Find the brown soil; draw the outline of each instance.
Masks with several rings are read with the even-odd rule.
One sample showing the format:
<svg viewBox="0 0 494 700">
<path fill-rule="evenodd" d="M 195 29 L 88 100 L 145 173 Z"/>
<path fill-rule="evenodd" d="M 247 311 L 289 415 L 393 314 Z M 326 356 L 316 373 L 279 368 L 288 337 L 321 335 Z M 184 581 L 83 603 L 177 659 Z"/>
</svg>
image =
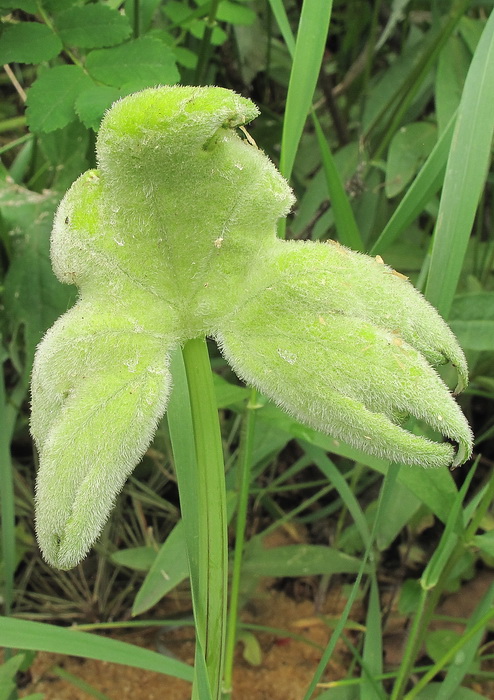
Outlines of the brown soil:
<svg viewBox="0 0 494 700">
<path fill-rule="evenodd" d="M 327 620 L 339 618 L 346 601 L 339 587 L 332 587 L 316 610 L 317 579 L 295 580 L 282 592 L 275 589 L 276 580 L 263 579 L 260 588 L 254 593 L 242 614 L 242 622 L 261 625 L 299 635 L 312 643 L 295 640 L 284 634 L 254 633 L 261 650 L 260 663 L 254 667 L 242 657 L 242 643 L 238 644 L 235 666 L 232 700 L 299 700 L 304 696 L 333 630 Z M 112 700 L 190 700 L 191 684 L 164 675 L 110 663 L 39 652 L 31 668 L 31 682 L 20 692 L 21 698 L 35 692 L 43 692 L 46 700 L 87 700 L 95 697 L 57 676 L 55 666 L 83 680 Z M 126 642 L 173 655 L 192 665 L 194 657 L 193 631 L 190 626 L 173 630 L 153 627 L 138 631 L 120 631 L 110 636 Z M 399 667 L 410 621 L 397 614 L 395 594 L 399 588 L 399 582 L 381 581 L 383 609 L 391 609 L 385 626 L 383 642 L 384 656 L 387 670 Z M 459 593 L 448 596 L 438 610 L 439 614 L 468 619 L 494 580 L 494 572 L 485 572 L 463 585 Z M 352 657 L 340 640 L 323 679 L 325 683 L 345 677 Z M 179 596 L 169 596 L 154 613 L 162 619 L 177 613 L 182 616 L 190 603 Z M 494 698 L 494 682 L 470 686 L 486 698 Z M 361 603 L 356 603 L 349 619 L 360 624 L 365 623 L 365 611 Z M 264 544 L 268 547 L 286 543 L 287 533 L 276 531 Z M 345 634 L 354 644 L 358 643 L 360 632 L 347 629 Z M 434 627 L 447 624 L 434 622 Z"/>
<path fill-rule="evenodd" d="M 298 601 L 282 592 L 274 590 L 264 590 L 249 605 L 242 617 L 244 621 L 282 629 L 298 634 L 317 644 L 319 648 L 286 637 L 263 633 L 255 633 L 262 651 L 261 664 L 253 667 L 242 658 L 242 649 L 239 643 L 235 665 L 233 700 L 299 700 L 304 696 L 321 656 L 321 649 L 328 641 L 331 631 L 323 620 L 323 616 L 339 617 L 345 601 L 337 589 L 329 591 L 320 614 L 316 616 L 314 602 L 307 600 Z M 56 676 L 56 665 L 85 681 L 112 700 L 189 700 L 191 687 L 188 683 L 155 673 L 108 663 L 40 652 L 31 668 L 32 682 L 20 692 L 21 698 L 33 692 L 43 692 L 46 700 L 86 700 L 95 697 Z M 138 632 L 124 632 L 110 636 L 158 651 L 168 650 L 187 663 L 192 663 L 194 652 L 191 627 L 172 631 L 156 628 Z M 449 596 L 437 612 L 467 619 L 494 579 L 493 573 L 485 573 L 463 587 L 460 593 Z M 388 668 L 399 664 L 407 633 L 407 621 L 395 613 L 390 616 L 384 637 L 384 651 Z M 324 678 L 326 682 L 345 677 L 351 657 L 341 644 L 333 656 Z M 486 698 L 494 698 L 494 682 L 472 683 L 471 687 Z M 363 621 L 363 611 L 359 605 L 352 612 L 351 619 Z"/>
<path fill-rule="evenodd" d="M 289 638 L 255 632 L 262 651 L 260 666 L 252 666 L 242 658 L 242 645 L 238 645 L 234 683 L 233 700 L 299 700 L 305 693 L 321 657 L 321 649 L 327 644 L 331 631 L 320 617 L 315 616 L 314 603 L 307 600 L 298 602 L 278 591 L 270 591 L 249 605 L 249 611 L 243 615 L 244 621 L 288 630 L 316 643 L 319 648 Z M 46 700 L 88 700 L 91 696 L 58 677 L 53 669 L 57 666 L 89 683 L 112 700 L 163 700 L 189 700 L 191 687 L 188 683 L 155 673 L 109 663 L 45 653 L 39 653 L 31 668 L 32 682 L 21 693 L 21 698 L 33 692 L 44 692 Z M 185 662 L 192 664 L 194 652 L 191 627 L 168 633 L 164 627 L 158 632 L 156 628 L 144 631 L 110 635 L 123 641 L 156 650 L 166 648 Z M 330 663 L 326 677 L 339 678 L 345 675 L 350 658 L 340 646 Z M 333 616 L 342 610 L 345 602 L 338 594 L 330 593 L 321 612 Z"/>
</svg>

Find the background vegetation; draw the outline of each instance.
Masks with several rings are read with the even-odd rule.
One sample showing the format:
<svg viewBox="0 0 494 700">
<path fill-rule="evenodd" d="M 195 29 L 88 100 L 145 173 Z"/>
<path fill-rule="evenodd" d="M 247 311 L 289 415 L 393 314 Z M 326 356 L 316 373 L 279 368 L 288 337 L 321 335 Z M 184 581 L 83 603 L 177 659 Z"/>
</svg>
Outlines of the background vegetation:
<svg viewBox="0 0 494 700">
<path fill-rule="evenodd" d="M 210 347 L 223 432 L 233 535 L 236 529 L 240 608 L 253 593 L 259 576 L 277 577 L 288 593 L 298 577 L 319 600 L 331 586 L 345 584 L 346 605 L 305 696 L 341 700 L 414 697 L 465 700 L 490 696 L 494 584 L 475 600 L 473 615 L 456 620 L 463 632 L 430 630 L 441 598 L 492 568 L 494 553 L 493 482 L 494 321 L 491 146 L 494 123 L 494 19 L 491 1 L 339 0 L 136 0 L 132 1 L 0 0 L 1 24 L 0 183 L 1 349 L 5 380 L 0 386 L 0 476 L 2 527 L 0 582 L 5 616 L 0 623 L 0 645 L 21 649 L 48 649 L 137 665 L 190 679 L 186 666 L 150 651 L 120 648 L 111 641 L 62 628 L 69 623 L 102 623 L 144 614 L 178 585 L 188 588 L 177 489 L 167 421 L 162 422 L 154 443 L 128 483 L 94 552 L 75 571 L 54 572 L 41 561 L 33 534 L 33 486 L 36 464 L 28 428 L 28 387 L 34 349 L 45 331 L 75 300 L 75 290 L 57 283 L 49 263 L 49 238 L 54 210 L 66 189 L 79 174 L 94 165 L 94 138 L 104 111 L 118 98 L 155 84 L 218 84 L 254 99 L 262 113 L 248 132 L 290 178 L 298 202 L 282 234 L 292 238 L 334 239 L 377 256 L 410 278 L 450 322 L 468 357 L 472 382 L 460 400 L 477 437 L 473 464 L 453 472 L 412 469 L 371 458 L 299 424 L 261 397 L 248 409 L 250 393 L 230 373 L 214 347 Z M 409 635 L 399 667 L 387 665 L 382 653 L 383 634 L 396 611 L 409 618 Z M 349 673 L 329 691 L 316 687 L 339 638 L 349 648 Z M 16 698 L 16 672 L 29 666 L 33 654 L 6 652 L 0 672 L 0 698 Z M 261 541 L 279 527 L 303 533 L 302 541 L 266 552 Z M 241 430 L 249 433 L 248 460 L 238 460 Z M 356 598 L 364 600 L 364 617 L 349 617 Z M 239 625 L 244 640 L 258 650 L 257 636 Z M 165 561 L 168 579 L 160 575 Z"/>
</svg>

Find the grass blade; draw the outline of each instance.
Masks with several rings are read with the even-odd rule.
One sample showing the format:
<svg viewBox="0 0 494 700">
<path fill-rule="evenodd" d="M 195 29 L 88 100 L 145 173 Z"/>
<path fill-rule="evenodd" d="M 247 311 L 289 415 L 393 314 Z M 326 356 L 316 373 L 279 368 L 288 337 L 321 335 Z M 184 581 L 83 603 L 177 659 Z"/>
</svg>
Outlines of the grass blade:
<svg viewBox="0 0 494 700">
<path fill-rule="evenodd" d="M 459 279 L 476 211 L 486 178 L 494 129 L 494 12 L 488 20 L 470 65 L 460 103 L 453 141 L 449 156 L 433 244 L 429 274 L 425 295 L 444 317 L 448 316 Z"/>
<path fill-rule="evenodd" d="M 170 675 L 188 681 L 192 681 L 193 669 L 185 663 L 149 650 L 116 640 L 43 623 L 4 617 L 0 617 L 0 646 L 66 654 L 126 665 Z"/>
<path fill-rule="evenodd" d="M 295 41 L 287 15 L 282 0 L 269 0 L 270 6 L 290 55 L 293 57 L 295 50 Z"/>
<path fill-rule="evenodd" d="M 177 351 L 171 359 L 171 371 L 173 378 L 173 388 L 170 398 L 166 416 L 168 424 L 173 453 L 173 458 L 181 495 L 183 494 L 183 502 L 181 502 L 182 521 L 186 540 L 192 591 L 193 596 L 199 588 L 198 573 L 199 552 L 196 535 L 199 523 L 195 504 L 189 502 L 186 494 L 192 493 L 194 485 L 192 475 L 196 468 L 196 458 L 194 443 L 191 439 L 193 432 L 192 420 L 185 369 L 181 353 Z"/>
<path fill-rule="evenodd" d="M 466 674 L 470 671 L 476 655 L 479 646 L 485 634 L 485 629 L 481 628 L 477 634 L 473 636 L 466 642 L 462 648 L 462 654 L 451 664 L 438 692 L 436 696 L 437 700 L 448 700 L 458 689 Z M 488 612 L 492 606 L 494 601 L 494 585 L 492 585 L 481 600 L 468 622 L 466 632 L 479 622 Z"/>
<path fill-rule="evenodd" d="M 369 528 L 366 518 L 358 501 L 344 477 L 333 462 L 329 458 L 323 449 L 317 447 L 303 441 L 298 441 L 304 451 L 327 478 L 329 483 L 332 483 L 338 492 L 345 506 L 352 517 L 358 530 L 364 546 L 368 547 L 371 540 Z"/>
<path fill-rule="evenodd" d="M 451 119 L 423 166 L 381 233 L 379 237 L 370 250 L 370 254 L 375 255 L 384 252 L 417 217 L 442 185 L 449 151 L 451 145 L 456 118 L 456 113 Z"/>
<path fill-rule="evenodd" d="M 376 574 L 374 571 L 370 581 L 370 591 L 366 621 L 366 632 L 364 642 L 363 655 L 363 659 L 365 671 L 362 669 L 362 683 L 360 686 L 360 696 L 361 700 L 383 700 L 385 697 L 383 687 L 376 679 L 382 675 L 383 671 L 383 659 L 381 614 L 379 598 L 379 589 Z"/>
<path fill-rule="evenodd" d="M 55 675 L 77 688 L 90 697 L 96 698 L 96 700 L 111 700 L 108 695 L 98 690 L 82 679 L 59 666 L 56 666 L 50 671 Z"/>
<path fill-rule="evenodd" d="M 418 693 L 436 676 L 454 657 L 462 651 L 465 646 L 474 640 L 477 644 L 477 639 L 481 637 L 486 627 L 494 618 L 494 610 L 490 609 L 474 624 L 462 635 L 458 642 L 452 645 L 445 655 L 434 664 L 431 668 L 405 697 L 405 700 L 412 700 L 417 697 Z M 448 699 L 452 696 L 448 694 Z"/>
<path fill-rule="evenodd" d="M 195 498 L 197 466 L 196 452 L 193 437 L 193 426 L 188 384 L 182 352 L 178 351 L 172 357 L 171 368 L 174 384 L 167 411 L 167 418 L 181 503 L 182 520 L 185 533 L 186 548 L 189 566 L 196 632 L 195 666 L 194 671 L 194 692 L 199 692 L 202 699 L 211 700 L 211 692 L 207 678 L 204 646 L 200 640 L 206 635 L 202 624 L 198 623 L 199 611 L 204 608 L 201 599 L 200 564 L 200 545 L 198 536 L 200 520 Z"/>
<path fill-rule="evenodd" d="M 455 546 L 464 529 L 463 518 L 461 514 L 462 504 L 476 469 L 471 469 L 460 490 L 456 494 L 455 498 L 450 504 L 450 511 L 441 539 L 424 571 L 420 580 L 421 591 L 419 604 L 414 617 L 391 696 L 391 700 L 402 700 L 408 682 L 418 655 L 424 641 L 426 632 L 439 599 L 454 564 L 462 556 L 463 548 Z"/>
<path fill-rule="evenodd" d="M 385 517 L 387 507 L 399 470 L 398 465 L 390 465 L 386 473 L 380 493 L 377 510 L 372 532 L 365 552 L 362 558 L 360 569 L 344 609 L 337 624 L 321 659 L 303 700 L 310 700 L 312 697 L 328 663 L 339 639 L 344 629 L 352 607 L 357 597 L 363 575 L 368 566 L 368 561 L 371 554 L 379 521 L 381 517 Z"/>
<path fill-rule="evenodd" d="M 339 240 L 344 244 L 356 250 L 363 251 L 364 246 L 348 197 L 346 193 L 328 143 L 325 137 L 316 114 L 313 111 L 312 116 L 314 123 L 316 135 L 322 159 L 322 163 L 328 187 L 328 190 Z"/>
<path fill-rule="evenodd" d="M 152 607 L 189 575 L 185 543 L 185 535 L 181 519 L 169 534 L 166 540 L 162 545 L 135 598 L 132 609 L 132 615 L 139 615 L 148 610 Z"/>
<path fill-rule="evenodd" d="M 389 103 L 384 105 L 367 130 L 366 134 L 367 138 L 370 131 L 377 127 L 381 128 L 382 134 L 380 142 L 372 156 L 376 160 L 380 158 L 402 121 L 404 116 L 415 98 L 425 78 L 433 66 L 439 55 L 470 3 L 470 0 L 460 0 L 460 3 L 454 4 L 446 23 L 437 29 L 431 30 L 424 52 L 403 82 L 402 86 L 392 97 Z"/>
<path fill-rule="evenodd" d="M 289 83 L 286 104 L 281 147 L 280 170 L 284 177 L 290 179 L 297 151 L 304 127 L 311 105 L 319 74 L 327 36 L 332 7 L 332 0 L 305 0 L 302 8 Z"/>
<path fill-rule="evenodd" d="M 190 567 L 194 613 L 196 625 L 196 659 L 193 698 L 206 699 L 209 695 L 216 700 L 220 696 L 226 621 L 227 569 L 226 497 L 222 443 L 210 363 L 205 338 L 197 338 L 187 342 L 182 350 L 183 362 L 176 353 L 172 361 L 174 386 L 168 411 L 168 421 L 173 450 Z M 208 676 L 211 692 L 207 689 Z"/>
</svg>

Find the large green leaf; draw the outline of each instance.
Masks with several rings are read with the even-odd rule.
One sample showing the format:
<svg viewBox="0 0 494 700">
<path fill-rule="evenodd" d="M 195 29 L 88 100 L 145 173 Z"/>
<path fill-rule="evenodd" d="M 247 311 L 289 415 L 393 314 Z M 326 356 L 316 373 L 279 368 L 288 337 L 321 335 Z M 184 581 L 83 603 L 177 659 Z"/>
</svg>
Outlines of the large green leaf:
<svg viewBox="0 0 494 700">
<path fill-rule="evenodd" d="M 33 132 L 50 132 L 64 127 L 76 118 L 74 105 L 78 95 L 93 83 L 85 72 L 80 67 L 73 65 L 63 65 L 48 69 L 42 73 L 29 90 L 26 103 L 28 108 L 26 113 L 29 125 Z"/>
<path fill-rule="evenodd" d="M 91 128 L 95 131 L 99 130 L 100 123 L 105 113 L 111 106 L 114 102 L 122 96 L 122 92 L 118 88 L 102 85 L 93 85 L 79 94 L 76 100 L 75 107 L 77 114 L 82 122 L 86 127 Z"/>
<path fill-rule="evenodd" d="M 174 85 L 179 79 L 179 74 L 175 64 L 175 58 L 172 50 L 160 41 L 149 37 L 142 37 L 117 47 L 92 51 L 87 58 L 86 67 L 93 78 L 113 87 L 121 87 L 127 83 L 140 84 L 142 88 L 159 84 Z"/>
<path fill-rule="evenodd" d="M 115 45 L 128 38 L 131 33 L 131 27 L 126 16 L 116 10 L 101 4 L 89 4 L 84 6 L 75 6 L 67 9 L 55 17 L 55 23 L 58 33 L 64 44 L 88 49 L 93 48 L 101 48 Z"/>
<path fill-rule="evenodd" d="M 62 43 L 55 33 L 46 25 L 35 22 L 19 22 L 21 23 L 3 25 L 3 30 L 0 39 L 0 63 L 4 64 L 13 62 L 33 64 L 48 61 L 58 55 L 63 48 Z"/>
<path fill-rule="evenodd" d="M 244 575 L 253 574 L 260 576 L 289 577 L 309 576 L 324 574 L 358 573 L 361 563 L 359 559 L 349 556 L 333 548 L 320 545 L 288 545 L 265 550 L 257 540 L 251 542 L 247 549 L 242 569 Z"/>
</svg>

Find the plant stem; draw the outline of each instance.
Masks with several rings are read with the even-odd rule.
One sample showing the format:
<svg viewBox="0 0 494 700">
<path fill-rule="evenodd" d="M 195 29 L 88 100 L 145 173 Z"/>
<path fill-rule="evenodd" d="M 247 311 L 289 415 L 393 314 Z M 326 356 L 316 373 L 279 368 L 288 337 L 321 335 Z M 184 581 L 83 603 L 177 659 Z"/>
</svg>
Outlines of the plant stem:
<svg viewBox="0 0 494 700">
<path fill-rule="evenodd" d="M 0 133 L 16 130 L 22 128 L 26 126 L 26 116 L 19 116 L 18 117 L 14 117 L 0 121 Z M 27 137 L 32 138 L 32 134 L 28 134 L 19 138 L 26 140 Z M 18 146 L 18 142 L 21 142 L 20 139 L 13 143 Z M 2 147 L 2 152 L 7 150 L 6 146 Z M 8 143 L 7 147 L 11 147 Z"/>
<path fill-rule="evenodd" d="M 213 700 L 220 698 L 226 621 L 227 577 L 228 554 L 227 543 L 226 495 L 222 442 L 209 358 L 205 339 L 201 337 L 188 341 L 182 350 L 188 385 L 197 465 L 195 487 L 199 547 L 197 577 L 198 587 L 195 610 L 196 630 L 198 647 L 204 654 L 207 674 Z M 192 696 L 199 698 L 198 692 L 200 670 L 197 665 Z"/>
<path fill-rule="evenodd" d="M 403 700 L 407 685 L 415 663 L 425 639 L 426 634 L 441 596 L 444 591 L 452 571 L 465 552 L 465 534 L 463 533 L 447 559 L 443 562 L 439 556 L 435 561 L 435 554 L 422 575 L 421 582 L 422 590 L 418 608 L 416 612 L 396 681 L 391 694 L 390 700 Z M 448 551 L 445 545 L 453 534 L 458 522 L 462 521 L 461 507 L 476 469 L 471 469 L 457 496 L 450 512 L 442 538 L 437 551 Z"/>
<path fill-rule="evenodd" d="M 389 505 L 390 498 L 397 480 L 399 466 L 395 464 L 390 464 L 384 478 L 383 484 L 381 488 L 374 522 L 356 579 L 346 603 L 316 670 L 303 700 L 311 700 L 311 699 L 335 649 L 338 640 L 341 636 L 349 616 L 350 612 L 359 592 L 362 579 L 370 561 L 373 566 L 373 548 L 378 526 Z"/>
<path fill-rule="evenodd" d="M 465 531 L 464 540 L 468 545 L 475 535 L 488 511 L 494 499 L 494 475 L 491 473 L 490 477 L 487 482 L 487 488 L 481 502 L 476 509 L 471 521 Z"/>
<path fill-rule="evenodd" d="M 419 648 L 422 642 L 423 624 L 424 616 L 428 620 L 431 609 L 429 602 L 431 594 L 431 590 L 422 590 L 421 595 L 415 615 L 405 651 L 393 689 L 391 696 L 391 700 L 396 700 L 403 697 L 409 677 L 414 662 Z"/>
<path fill-rule="evenodd" d="M 33 134 L 27 134 L 11 142 L 0 148 L 0 156 L 5 153 L 14 148 L 24 143 L 33 139 Z M 0 129 L 1 132 L 1 126 Z"/>
<path fill-rule="evenodd" d="M 255 410 L 258 406 L 257 401 L 257 391 L 252 389 L 246 409 L 241 439 L 240 454 L 238 464 L 238 499 L 236 517 L 235 544 L 231 585 L 230 600 L 225 651 L 225 665 L 223 699 L 231 698 L 234 654 L 237 632 L 237 623 L 242 559 L 244 546 L 248 504 L 255 422 Z"/>
<path fill-rule="evenodd" d="M 55 25 L 43 7 L 42 2 L 37 0 L 36 5 L 38 13 L 46 25 L 60 38 L 60 36 L 57 30 Z M 64 45 L 64 51 L 66 55 L 70 58 L 73 63 L 82 69 L 87 72 L 81 60 L 69 49 Z"/>
<path fill-rule="evenodd" d="M 422 591 L 418 609 L 415 614 L 414 620 L 400 668 L 391 696 L 389 700 L 402 700 L 406 691 L 406 686 L 412 672 L 413 666 L 419 653 L 435 610 L 453 569 L 464 554 L 464 546 L 458 546 L 455 550 L 442 571 L 437 584 L 434 588 Z"/>
<path fill-rule="evenodd" d="M 134 39 L 138 39 L 140 32 L 140 4 L 139 0 L 134 0 L 133 5 L 133 35 Z"/>
<path fill-rule="evenodd" d="M 219 0 L 212 0 L 209 13 L 206 22 L 206 24 L 199 51 L 197 65 L 194 78 L 194 85 L 201 85 L 205 79 L 210 57 L 211 49 L 211 38 L 216 22 L 216 16 L 219 4 Z"/>
<path fill-rule="evenodd" d="M 405 697 L 405 700 L 412 700 L 417 696 L 419 692 L 425 688 L 430 681 L 432 681 L 437 674 L 444 669 L 473 637 L 487 626 L 494 616 L 494 610 L 490 610 L 483 615 L 481 619 L 474 624 L 470 629 L 466 630 L 456 643 L 451 646 L 448 650 L 426 673 L 414 687 Z"/>
</svg>

